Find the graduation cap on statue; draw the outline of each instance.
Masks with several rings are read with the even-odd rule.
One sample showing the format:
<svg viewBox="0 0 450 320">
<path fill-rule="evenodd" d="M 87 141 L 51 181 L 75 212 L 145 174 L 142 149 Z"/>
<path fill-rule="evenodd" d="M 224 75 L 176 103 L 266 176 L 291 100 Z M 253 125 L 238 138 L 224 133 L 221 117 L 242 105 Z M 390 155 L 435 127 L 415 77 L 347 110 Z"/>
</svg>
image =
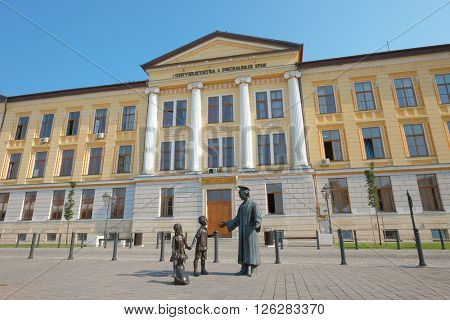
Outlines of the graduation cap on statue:
<svg viewBox="0 0 450 320">
<path fill-rule="evenodd" d="M 247 187 L 243 186 L 237 186 L 236 189 L 238 190 L 249 191 L 251 190 Z"/>
</svg>

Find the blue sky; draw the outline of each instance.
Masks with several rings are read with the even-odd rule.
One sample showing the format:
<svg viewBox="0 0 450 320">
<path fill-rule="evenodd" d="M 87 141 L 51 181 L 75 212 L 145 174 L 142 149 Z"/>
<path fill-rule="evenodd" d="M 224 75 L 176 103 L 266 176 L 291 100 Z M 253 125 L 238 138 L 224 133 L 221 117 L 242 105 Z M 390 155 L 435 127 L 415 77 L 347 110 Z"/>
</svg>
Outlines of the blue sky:
<svg viewBox="0 0 450 320">
<path fill-rule="evenodd" d="M 99 1 L 74 1 L 44 0 L 36 1 L 0 0 L 0 94 L 10 96 L 30 93 L 147 79 L 140 64 L 216 30 L 304 43 L 304 61 L 373 52 L 402 33 L 443 4 L 450 2 L 445 0 L 373 1 L 302 1 L 298 0 L 256 1 L 233 0 L 221 1 L 152 1 Z M 390 43 L 390 50 L 439 44 L 450 43 L 450 3 L 436 13 Z M 99 66 L 90 63 L 8 8 L 5 3 L 13 7 L 23 15 L 82 53 Z"/>
</svg>

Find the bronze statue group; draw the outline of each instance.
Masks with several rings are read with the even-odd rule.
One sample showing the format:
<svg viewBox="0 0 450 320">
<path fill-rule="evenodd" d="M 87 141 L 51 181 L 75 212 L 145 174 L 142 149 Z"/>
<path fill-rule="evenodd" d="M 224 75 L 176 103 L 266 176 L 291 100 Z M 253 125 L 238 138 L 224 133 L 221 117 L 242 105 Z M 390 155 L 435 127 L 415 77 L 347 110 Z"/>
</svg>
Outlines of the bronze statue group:
<svg viewBox="0 0 450 320">
<path fill-rule="evenodd" d="M 261 229 L 262 217 L 258 205 L 250 199 L 250 191 L 247 187 L 239 186 L 239 197 L 243 201 L 235 218 L 229 221 L 220 223 L 218 227 L 222 228 L 227 227 L 230 232 L 239 226 L 239 240 L 238 263 L 242 266 L 240 271 L 235 275 L 246 275 L 250 277 L 254 276 L 257 270 L 257 266 L 261 264 L 259 252 L 258 235 Z M 173 262 L 173 271 L 174 283 L 178 285 L 186 285 L 190 283 L 189 277 L 185 271 L 185 265 L 187 258 L 185 249 L 191 250 L 195 242 L 194 276 L 207 275 L 209 274 L 206 268 L 208 235 L 207 224 L 207 218 L 201 215 L 198 219 L 200 226 L 190 247 L 185 236 L 183 235 L 182 226 L 178 223 L 174 225 L 175 235 L 172 240 L 172 253 L 170 261 Z M 201 272 L 198 271 L 198 263 L 200 259 L 201 265 Z"/>
</svg>

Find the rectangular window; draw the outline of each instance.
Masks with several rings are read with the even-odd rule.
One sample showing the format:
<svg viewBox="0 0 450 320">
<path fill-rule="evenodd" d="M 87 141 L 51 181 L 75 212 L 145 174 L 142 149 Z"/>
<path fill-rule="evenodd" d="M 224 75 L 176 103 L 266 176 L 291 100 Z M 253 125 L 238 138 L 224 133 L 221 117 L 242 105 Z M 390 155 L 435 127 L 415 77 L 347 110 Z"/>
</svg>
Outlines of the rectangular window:
<svg viewBox="0 0 450 320">
<path fill-rule="evenodd" d="M 217 168 L 220 166 L 219 163 L 219 153 L 220 151 L 219 138 L 215 138 L 211 139 L 208 139 L 208 167 L 211 168 Z"/>
<path fill-rule="evenodd" d="M 234 138 L 232 137 L 223 137 L 222 140 L 223 163 L 222 166 L 225 167 L 234 167 Z"/>
<path fill-rule="evenodd" d="M 325 86 L 321 86 L 317 88 L 317 94 L 318 98 L 319 110 L 320 114 L 336 113 L 336 107 L 334 95 L 334 90 L 332 85 L 327 85 Z"/>
<path fill-rule="evenodd" d="M 410 157 L 428 156 L 428 151 L 424 131 L 422 124 L 412 124 L 410 125 L 404 125 L 404 130 L 407 143 Z"/>
<path fill-rule="evenodd" d="M 79 242 L 83 241 L 86 242 L 87 240 L 87 233 L 77 233 L 77 241 Z"/>
<path fill-rule="evenodd" d="M 78 134 L 78 130 L 80 117 L 80 111 L 75 111 L 69 113 L 66 131 L 66 136 L 73 136 Z"/>
<path fill-rule="evenodd" d="M 50 137 L 51 135 L 53 122 L 54 118 L 54 114 L 45 114 L 43 117 L 41 126 L 40 135 L 39 137 L 42 138 Z"/>
<path fill-rule="evenodd" d="M 265 92 L 256 92 L 256 109 L 257 119 L 280 118 L 284 117 L 283 104 L 282 90 L 273 90 Z"/>
<path fill-rule="evenodd" d="M 325 158 L 327 158 L 331 160 L 332 161 L 342 161 L 343 159 L 342 144 L 341 146 L 340 134 L 339 130 L 331 130 L 327 131 L 322 131 Z"/>
<path fill-rule="evenodd" d="M 186 125 L 187 105 L 187 100 L 178 100 L 176 103 L 176 126 L 184 126 Z"/>
<path fill-rule="evenodd" d="M 167 171 L 171 170 L 171 149 L 172 143 L 170 142 L 162 142 L 161 145 L 161 157 L 160 170 L 163 171 Z"/>
<path fill-rule="evenodd" d="M 442 234 L 442 238 L 445 240 L 448 240 L 449 238 L 448 229 L 431 229 L 432 237 L 433 240 L 440 240 L 440 234 Z"/>
<path fill-rule="evenodd" d="M 97 109 L 95 113 L 94 126 L 93 134 L 100 133 L 105 133 L 106 131 L 106 125 L 107 109 Z"/>
<path fill-rule="evenodd" d="M 219 123 L 219 97 L 209 97 L 208 100 L 208 123 Z"/>
<path fill-rule="evenodd" d="M 329 179 L 329 183 L 331 187 L 331 195 L 333 211 L 335 213 L 351 213 L 350 203 L 348 191 L 347 180 L 346 178 L 332 178 L 334 179 Z"/>
<path fill-rule="evenodd" d="M 118 156 L 117 173 L 130 173 L 131 171 L 131 162 L 132 146 L 130 145 L 119 146 Z"/>
<path fill-rule="evenodd" d="M 397 95 L 398 105 L 401 107 L 413 107 L 417 106 L 417 102 L 414 90 L 413 83 L 411 78 L 401 78 L 399 79 L 395 79 L 394 82 L 395 87 Z"/>
<path fill-rule="evenodd" d="M 64 190 L 57 190 L 59 191 L 54 191 L 53 196 L 51 212 L 50 220 L 61 220 L 64 208 L 64 204 L 65 192 Z"/>
<path fill-rule="evenodd" d="M 450 73 L 446 73 L 448 74 L 441 74 L 435 75 L 435 79 L 440 98 L 441 105 L 442 104 L 449 104 L 450 102 Z"/>
<path fill-rule="evenodd" d="M 185 141 L 175 141 L 174 169 L 176 170 L 180 170 L 185 169 Z"/>
<path fill-rule="evenodd" d="M 71 176 L 72 174 L 73 163 L 74 157 L 74 151 L 76 151 L 72 149 L 70 150 L 63 150 L 62 156 L 61 159 L 60 176 Z"/>
<path fill-rule="evenodd" d="M 56 233 L 48 233 L 47 236 L 47 242 L 55 242 L 57 237 Z"/>
<path fill-rule="evenodd" d="M 43 177 L 45 172 L 46 162 L 47 156 L 47 152 L 36 152 L 35 157 L 35 163 L 32 175 L 33 178 Z"/>
<path fill-rule="evenodd" d="M 256 95 L 256 107 L 257 119 L 265 119 L 269 118 L 268 109 L 268 103 L 267 92 L 257 92 Z"/>
<path fill-rule="evenodd" d="M 381 159 L 385 157 L 382 140 L 381 131 L 379 127 L 373 127 L 369 128 L 363 128 L 362 131 L 366 156 L 366 159 Z"/>
<path fill-rule="evenodd" d="M 344 242 L 345 241 L 354 241 L 354 234 L 352 230 L 342 230 L 342 234 Z"/>
<path fill-rule="evenodd" d="M 18 236 L 19 241 L 26 241 L 27 237 L 27 234 L 25 233 L 19 233 Z"/>
<path fill-rule="evenodd" d="M 172 188 L 162 188 L 161 191 L 161 217 L 173 217 L 174 197 L 174 189 Z"/>
<path fill-rule="evenodd" d="M 179 100 L 175 102 L 173 101 L 167 101 L 163 103 L 163 127 L 182 126 L 186 125 L 187 109 L 187 100 Z M 173 107 L 176 106 L 176 109 Z"/>
<path fill-rule="evenodd" d="M 113 194 L 116 198 L 116 199 L 115 203 L 111 206 L 111 219 L 123 219 L 124 215 L 125 198 L 126 194 L 126 188 L 113 188 Z"/>
<path fill-rule="evenodd" d="M 277 134 L 273 134 L 273 142 L 274 164 L 286 164 L 287 162 L 287 152 L 286 147 L 285 134 L 284 133 L 281 133 Z"/>
<path fill-rule="evenodd" d="M 29 117 L 27 116 L 25 117 L 19 117 L 15 135 L 15 140 L 25 140 L 26 136 L 29 119 Z"/>
<path fill-rule="evenodd" d="M 358 82 L 354 84 L 357 103 L 358 110 L 361 111 L 372 110 L 376 109 L 376 108 L 373 91 L 372 84 L 369 80 L 365 82 Z"/>
<path fill-rule="evenodd" d="M 280 90 L 273 90 L 271 91 L 270 91 L 271 111 L 271 117 L 274 118 L 280 118 L 284 117 L 282 91 Z"/>
<path fill-rule="evenodd" d="M 9 198 L 9 193 L 0 193 L 0 221 L 4 221 L 5 220 L 6 214 Z"/>
<path fill-rule="evenodd" d="M 376 177 L 376 184 L 377 188 L 378 202 L 379 210 L 385 212 L 395 212 L 395 206 L 392 189 L 390 177 L 386 176 L 378 176 L 380 177 Z"/>
<path fill-rule="evenodd" d="M 7 175 L 7 179 L 17 179 L 19 167 L 20 166 L 21 154 L 19 153 L 15 154 L 11 154 L 10 156 L 10 159 L 8 167 Z"/>
<path fill-rule="evenodd" d="M 282 188 L 282 184 L 280 183 L 273 183 L 271 184 L 267 184 L 266 187 L 267 194 L 268 212 L 270 214 L 283 214 L 283 205 Z"/>
<path fill-rule="evenodd" d="M 163 127 L 169 127 L 173 126 L 174 116 L 174 102 L 172 101 L 168 101 L 170 102 L 164 102 L 163 107 Z"/>
<path fill-rule="evenodd" d="M 443 209 L 439 190 L 436 177 L 434 174 L 427 174 L 423 175 L 417 175 L 417 180 L 421 199 L 423 208 L 423 210 L 428 211 L 442 211 Z"/>
<path fill-rule="evenodd" d="M 385 240 L 390 241 L 395 241 L 398 235 L 398 230 L 383 230 Z"/>
<path fill-rule="evenodd" d="M 226 96 L 221 96 L 222 108 L 222 122 L 232 122 L 234 117 L 233 116 L 233 96 L 231 95 L 224 95 Z"/>
<path fill-rule="evenodd" d="M 135 130 L 135 123 L 136 107 L 134 106 L 127 106 L 123 108 L 122 121 L 121 131 L 130 131 Z"/>
<path fill-rule="evenodd" d="M 92 217 L 93 208 L 95 192 L 95 189 L 84 189 L 82 192 L 82 198 L 80 214 L 80 219 L 91 219 Z"/>
<path fill-rule="evenodd" d="M 88 175 L 94 175 L 99 174 L 101 173 L 102 157 L 102 152 L 103 148 L 99 147 L 101 148 L 91 148 L 90 153 L 89 166 L 88 171 Z"/>
<path fill-rule="evenodd" d="M 259 165 L 270 165 L 271 163 L 271 156 L 270 139 L 270 135 L 266 134 L 267 135 L 258 135 L 258 153 Z"/>
<path fill-rule="evenodd" d="M 26 192 L 24 202 L 22 214 L 22 219 L 20 220 L 32 220 L 34 209 L 37 193 L 38 192 Z"/>
</svg>

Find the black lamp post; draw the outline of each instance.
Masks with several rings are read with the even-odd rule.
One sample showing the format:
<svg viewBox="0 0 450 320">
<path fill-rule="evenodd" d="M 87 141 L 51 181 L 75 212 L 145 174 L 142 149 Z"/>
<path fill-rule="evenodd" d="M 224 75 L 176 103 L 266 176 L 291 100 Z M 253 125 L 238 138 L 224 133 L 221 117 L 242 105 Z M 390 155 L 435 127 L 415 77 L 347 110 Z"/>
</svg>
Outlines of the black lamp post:
<svg viewBox="0 0 450 320">
<path fill-rule="evenodd" d="M 413 211 L 413 202 L 411 197 L 409 193 L 409 191 L 407 191 L 407 195 L 408 203 L 410 211 L 415 239 L 417 251 L 418 251 L 419 262 L 419 266 L 421 267 L 426 266 L 426 264 L 424 260 L 423 250 L 422 248 L 419 230 L 416 226 Z"/>
<path fill-rule="evenodd" d="M 321 190 L 322 195 L 324 198 L 326 202 L 328 219 L 329 223 L 329 230 L 330 234 L 332 234 L 332 230 L 331 217 L 329 207 L 329 199 L 331 192 L 331 187 L 329 184 L 325 184 Z"/>
<path fill-rule="evenodd" d="M 106 248 L 107 242 L 107 226 L 108 222 L 109 210 L 110 206 L 114 205 L 116 201 L 116 196 L 112 195 L 109 193 L 105 192 L 102 197 L 104 202 L 107 207 L 107 209 L 105 217 L 104 239 L 104 248 Z"/>
</svg>

